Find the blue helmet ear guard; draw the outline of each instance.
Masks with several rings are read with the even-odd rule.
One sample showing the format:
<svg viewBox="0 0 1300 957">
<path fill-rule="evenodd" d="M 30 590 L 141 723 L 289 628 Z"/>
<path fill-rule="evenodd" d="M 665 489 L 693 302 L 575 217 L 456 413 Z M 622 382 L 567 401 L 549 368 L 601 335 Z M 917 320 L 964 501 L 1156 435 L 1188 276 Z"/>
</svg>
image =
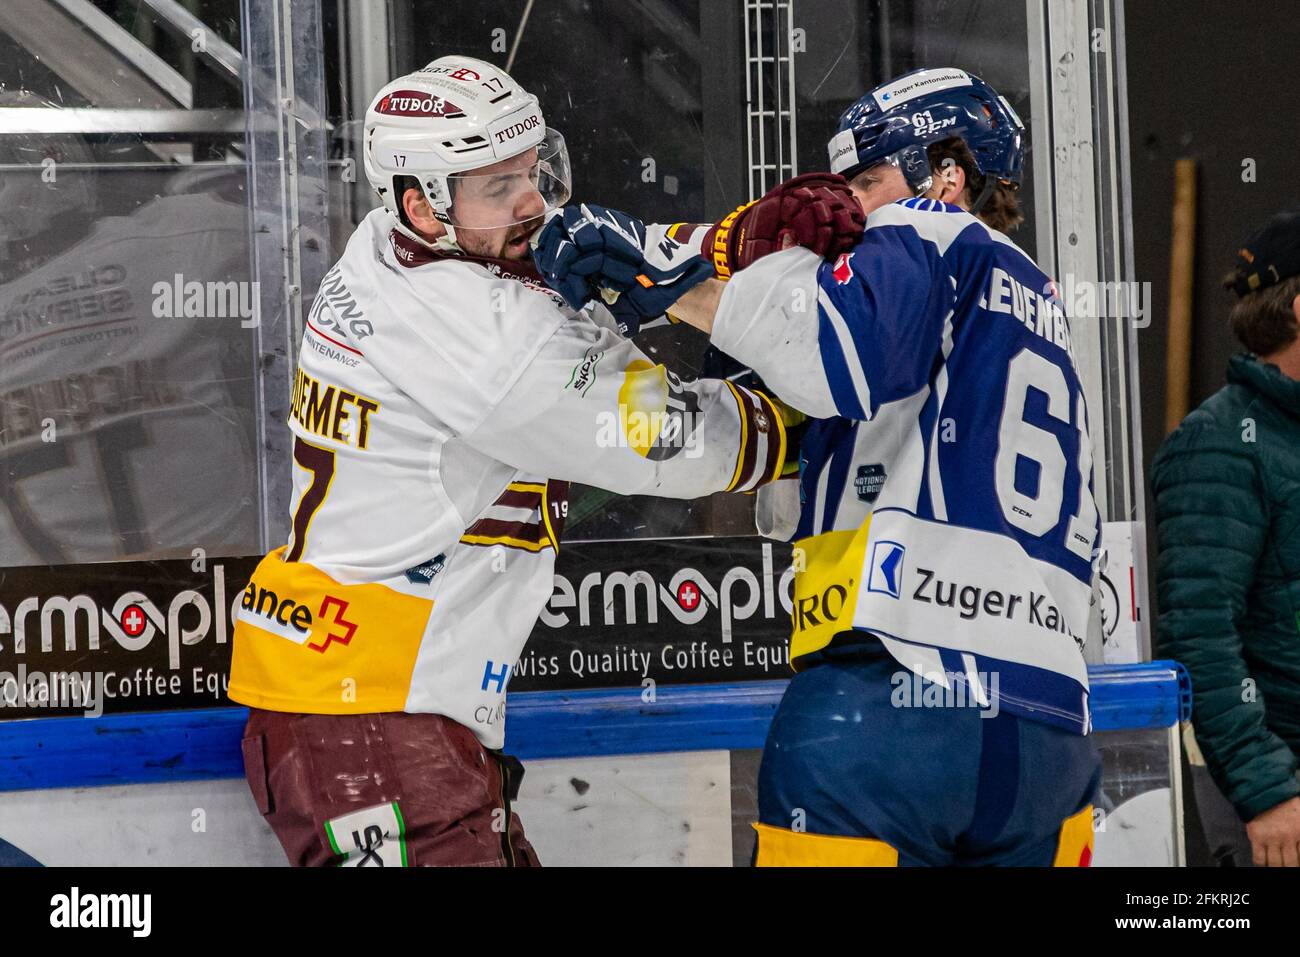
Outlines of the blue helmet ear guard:
<svg viewBox="0 0 1300 957">
<path fill-rule="evenodd" d="M 898 166 L 915 194 L 921 194 L 930 188 L 932 177 L 926 149 L 930 144 L 958 136 L 965 141 L 985 179 L 984 190 L 971 211 L 978 211 L 997 181 L 1020 184 L 1026 143 L 1025 128 L 1009 103 L 980 78 L 954 67 L 914 70 L 873 89 L 848 108 L 840 118 L 835 135 L 828 144 L 830 171 L 851 179 L 864 170 L 887 161 Z"/>
</svg>

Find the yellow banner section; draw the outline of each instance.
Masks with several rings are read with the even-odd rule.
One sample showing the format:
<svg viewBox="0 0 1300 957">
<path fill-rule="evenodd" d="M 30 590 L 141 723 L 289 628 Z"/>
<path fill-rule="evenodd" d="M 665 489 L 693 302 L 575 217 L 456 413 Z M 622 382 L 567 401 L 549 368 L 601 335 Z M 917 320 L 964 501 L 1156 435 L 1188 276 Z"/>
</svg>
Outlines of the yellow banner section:
<svg viewBox="0 0 1300 957">
<path fill-rule="evenodd" d="M 793 595 L 791 661 L 827 646 L 835 635 L 852 628 L 853 615 L 864 570 L 864 557 L 869 536 L 870 519 L 860 529 L 829 532 L 795 541 L 793 555 Z"/>
<path fill-rule="evenodd" d="M 234 630 L 229 698 L 246 705 L 277 711 L 341 714 L 404 710 L 416 657 L 434 601 L 397 592 L 381 584 L 343 585 L 310 564 L 283 561 L 284 547 L 267 555 L 257 567 L 245 591 Z"/>
</svg>

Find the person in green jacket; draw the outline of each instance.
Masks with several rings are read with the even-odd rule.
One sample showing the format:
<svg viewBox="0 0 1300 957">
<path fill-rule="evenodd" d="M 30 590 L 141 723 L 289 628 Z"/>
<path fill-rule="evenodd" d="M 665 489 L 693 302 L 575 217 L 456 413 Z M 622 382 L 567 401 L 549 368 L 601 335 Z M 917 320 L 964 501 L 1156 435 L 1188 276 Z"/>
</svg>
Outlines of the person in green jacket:
<svg viewBox="0 0 1300 957">
<path fill-rule="evenodd" d="M 1164 442 L 1150 470 L 1158 523 L 1159 654 L 1183 662 L 1193 680 L 1193 729 L 1211 777 L 1245 823 L 1255 865 L 1300 866 L 1300 633 L 1300 211 L 1276 215 L 1240 249 L 1236 267 L 1224 283 L 1240 297 L 1229 315 L 1234 333 L 1250 352 L 1230 359 L 1226 386 L 1193 411 Z"/>
</svg>

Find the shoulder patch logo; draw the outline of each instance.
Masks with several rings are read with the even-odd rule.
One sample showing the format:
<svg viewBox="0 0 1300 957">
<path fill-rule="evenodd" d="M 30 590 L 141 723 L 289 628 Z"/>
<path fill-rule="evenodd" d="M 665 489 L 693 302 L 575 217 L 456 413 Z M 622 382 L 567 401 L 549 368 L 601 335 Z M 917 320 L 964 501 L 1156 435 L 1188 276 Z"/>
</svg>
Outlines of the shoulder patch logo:
<svg viewBox="0 0 1300 957">
<path fill-rule="evenodd" d="M 832 272 L 837 284 L 844 285 L 848 283 L 852 276 L 852 269 L 850 261 L 856 253 L 852 252 L 842 253 L 833 266 Z"/>
<path fill-rule="evenodd" d="M 858 466 L 854 481 L 854 485 L 857 496 L 863 503 L 874 503 L 878 497 L 886 479 L 886 469 L 882 463 Z"/>
</svg>

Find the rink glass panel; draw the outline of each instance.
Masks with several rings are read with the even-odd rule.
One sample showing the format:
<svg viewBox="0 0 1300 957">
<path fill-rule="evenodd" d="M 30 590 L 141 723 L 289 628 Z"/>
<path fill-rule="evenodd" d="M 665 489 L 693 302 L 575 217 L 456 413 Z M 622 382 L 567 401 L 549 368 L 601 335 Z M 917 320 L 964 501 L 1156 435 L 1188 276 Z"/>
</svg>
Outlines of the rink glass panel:
<svg viewBox="0 0 1300 957">
<path fill-rule="evenodd" d="M 19 19 L 32 4 L 23 0 L 0 16 L 0 206 L 0 568 L 251 554 L 260 548 L 254 412 L 254 306 L 249 273 L 249 233 L 245 169 L 237 162 L 243 122 L 226 135 L 207 130 L 193 111 L 209 109 L 239 118 L 237 90 L 213 81 L 182 43 L 155 37 L 151 61 L 170 70 L 167 88 L 140 93 L 141 74 L 118 59 L 128 41 L 149 50 L 128 28 L 135 5 L 100 3 L 115 33 L 101 40 L 48 5 L 48 17 L 29 33 Z M 183 111 L 172 95 L 184 97 L 190 114 L 169 131 L 163 129 Z M 116 65 L 89 76 L 86 63 Z M 115 112 L 137 109 L 134 119 Z"/>
</svg>

